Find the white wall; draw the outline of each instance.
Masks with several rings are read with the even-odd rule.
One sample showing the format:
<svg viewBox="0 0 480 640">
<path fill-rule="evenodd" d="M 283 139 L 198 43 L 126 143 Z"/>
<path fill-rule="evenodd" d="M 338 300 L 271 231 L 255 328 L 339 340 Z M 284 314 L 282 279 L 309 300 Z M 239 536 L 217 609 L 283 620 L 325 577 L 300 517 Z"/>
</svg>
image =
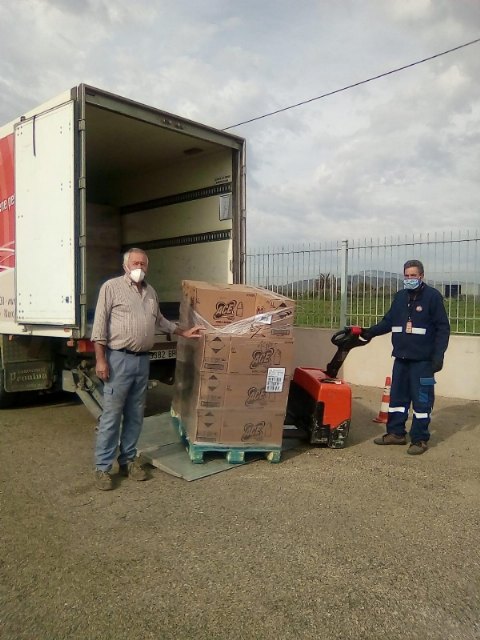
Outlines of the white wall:
<svg viewBox="0 0 480 640">
<path fill-rule="evenodd" d="M 480 400 L 480 336 L 461 336 L 455 335 L 450 338 L 449 347 L 445 356 L 444 369 L 435 375 L 437 383 L 435 393 L 440 396 L 470 400 Z M 385 378 L 391 375 L 393 363 L 391 355 L 391 334 L 374 338 L 368 345 L 353 349 L 349 354 L 339 375 L 350 383 L 381 388 L 385 386 Z M 329 340 L 336 330 L 325 329 L 295 328 L 295 366 L 317 367 L 324 369 L 335 353 L 336 349 Z"/>
</svg>

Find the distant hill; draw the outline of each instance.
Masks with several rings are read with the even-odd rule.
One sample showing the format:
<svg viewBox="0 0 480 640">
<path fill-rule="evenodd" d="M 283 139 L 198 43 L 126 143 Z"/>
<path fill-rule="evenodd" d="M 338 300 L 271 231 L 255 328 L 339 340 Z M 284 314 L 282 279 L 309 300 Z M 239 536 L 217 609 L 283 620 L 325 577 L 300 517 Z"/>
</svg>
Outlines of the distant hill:
<svg viewBox="0 0 480 640">
<path fill-rule="evenodd" d="M 397 291 L 402 287 L 403 275 L 389 272 L 372 270 L 366 270 L 353 275 L 348 276 L 348 281 L 347 286 L 349 291 L 379 290 L 383 290 L 388 293 L 393 293 Z M 332 274 L 320 274 L 318 277 L 294 281 L 292 283 L 281 285 L 274 285 L 269 288 L 278 293 L 288 296 L 297 296 L 308 293 L 321 293 L 326 292 L 339 291 L 341 284 L 341 278 Z"/>
</svg>

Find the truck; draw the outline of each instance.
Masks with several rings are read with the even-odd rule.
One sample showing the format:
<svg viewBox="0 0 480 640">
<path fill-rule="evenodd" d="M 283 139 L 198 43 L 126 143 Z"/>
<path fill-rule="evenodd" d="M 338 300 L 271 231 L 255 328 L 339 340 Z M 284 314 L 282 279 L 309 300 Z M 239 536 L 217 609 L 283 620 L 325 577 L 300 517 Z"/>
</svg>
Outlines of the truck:
<svg viewBox="0 0 480 640">
<path fill-rule="evenodd" d="M 62 390 L 76 393 L 95 417 L 102 411 L 102 385 L 95 375 L 94 350 L 90 339 L 97 296 L 103 281 L 122 273 L 122 254 L 132 246 L 145 250 L 149 258 L 148 280 L 158 293 L 162 313 L 171 320 L 178 319 L 182 279 L 243 284 L 245 278 L 246 178 L 246 144 L 243 138 L 82 83 L 0 127 L 0 407 L 8 407 L 16 394 Z M 158 335 L 151 354 L 151 379 L 171 384 L 174 379 L 176 344 L 174 336 Z"/>
</svg>

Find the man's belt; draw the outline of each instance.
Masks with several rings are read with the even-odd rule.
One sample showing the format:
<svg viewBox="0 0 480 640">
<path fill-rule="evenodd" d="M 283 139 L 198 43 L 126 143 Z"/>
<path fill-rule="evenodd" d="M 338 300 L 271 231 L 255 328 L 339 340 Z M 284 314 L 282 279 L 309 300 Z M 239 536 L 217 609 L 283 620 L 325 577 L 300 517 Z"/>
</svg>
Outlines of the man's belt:
<svg viewBox="0 0 480 640">
<path fill-rule="evenodd" d="M 107 348 L 111 351 L 115 351 L 125 353 L 130 355 L 139 356 L 150 355 L 151 351 L 135 351 L 124 348 L 120 349 L 113 349 L 109 347 Z"/>
</svg>

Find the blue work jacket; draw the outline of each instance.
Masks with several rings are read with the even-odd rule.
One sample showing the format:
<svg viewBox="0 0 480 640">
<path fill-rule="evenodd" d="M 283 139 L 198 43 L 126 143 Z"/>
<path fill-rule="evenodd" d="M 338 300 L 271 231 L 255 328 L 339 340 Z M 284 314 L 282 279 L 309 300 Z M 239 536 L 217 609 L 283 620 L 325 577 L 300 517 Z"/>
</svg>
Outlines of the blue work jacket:
<svg viewBox="0 0 480 640">
<path fill-rule="evenodd" d="M 421 361 L 425 360 L 436 361 L 442 361 L 449 342 L 450 326 L 442 296 L 439 291 L 423 282 L 419 290 L 411 291 L 405 289 L 397 292 L 394 297 L 391 307 L 380 322 L 367 329 L 368 336 L 373 337 L 392 332 L 393 356 L 397 358 Z"/>
</svg>

